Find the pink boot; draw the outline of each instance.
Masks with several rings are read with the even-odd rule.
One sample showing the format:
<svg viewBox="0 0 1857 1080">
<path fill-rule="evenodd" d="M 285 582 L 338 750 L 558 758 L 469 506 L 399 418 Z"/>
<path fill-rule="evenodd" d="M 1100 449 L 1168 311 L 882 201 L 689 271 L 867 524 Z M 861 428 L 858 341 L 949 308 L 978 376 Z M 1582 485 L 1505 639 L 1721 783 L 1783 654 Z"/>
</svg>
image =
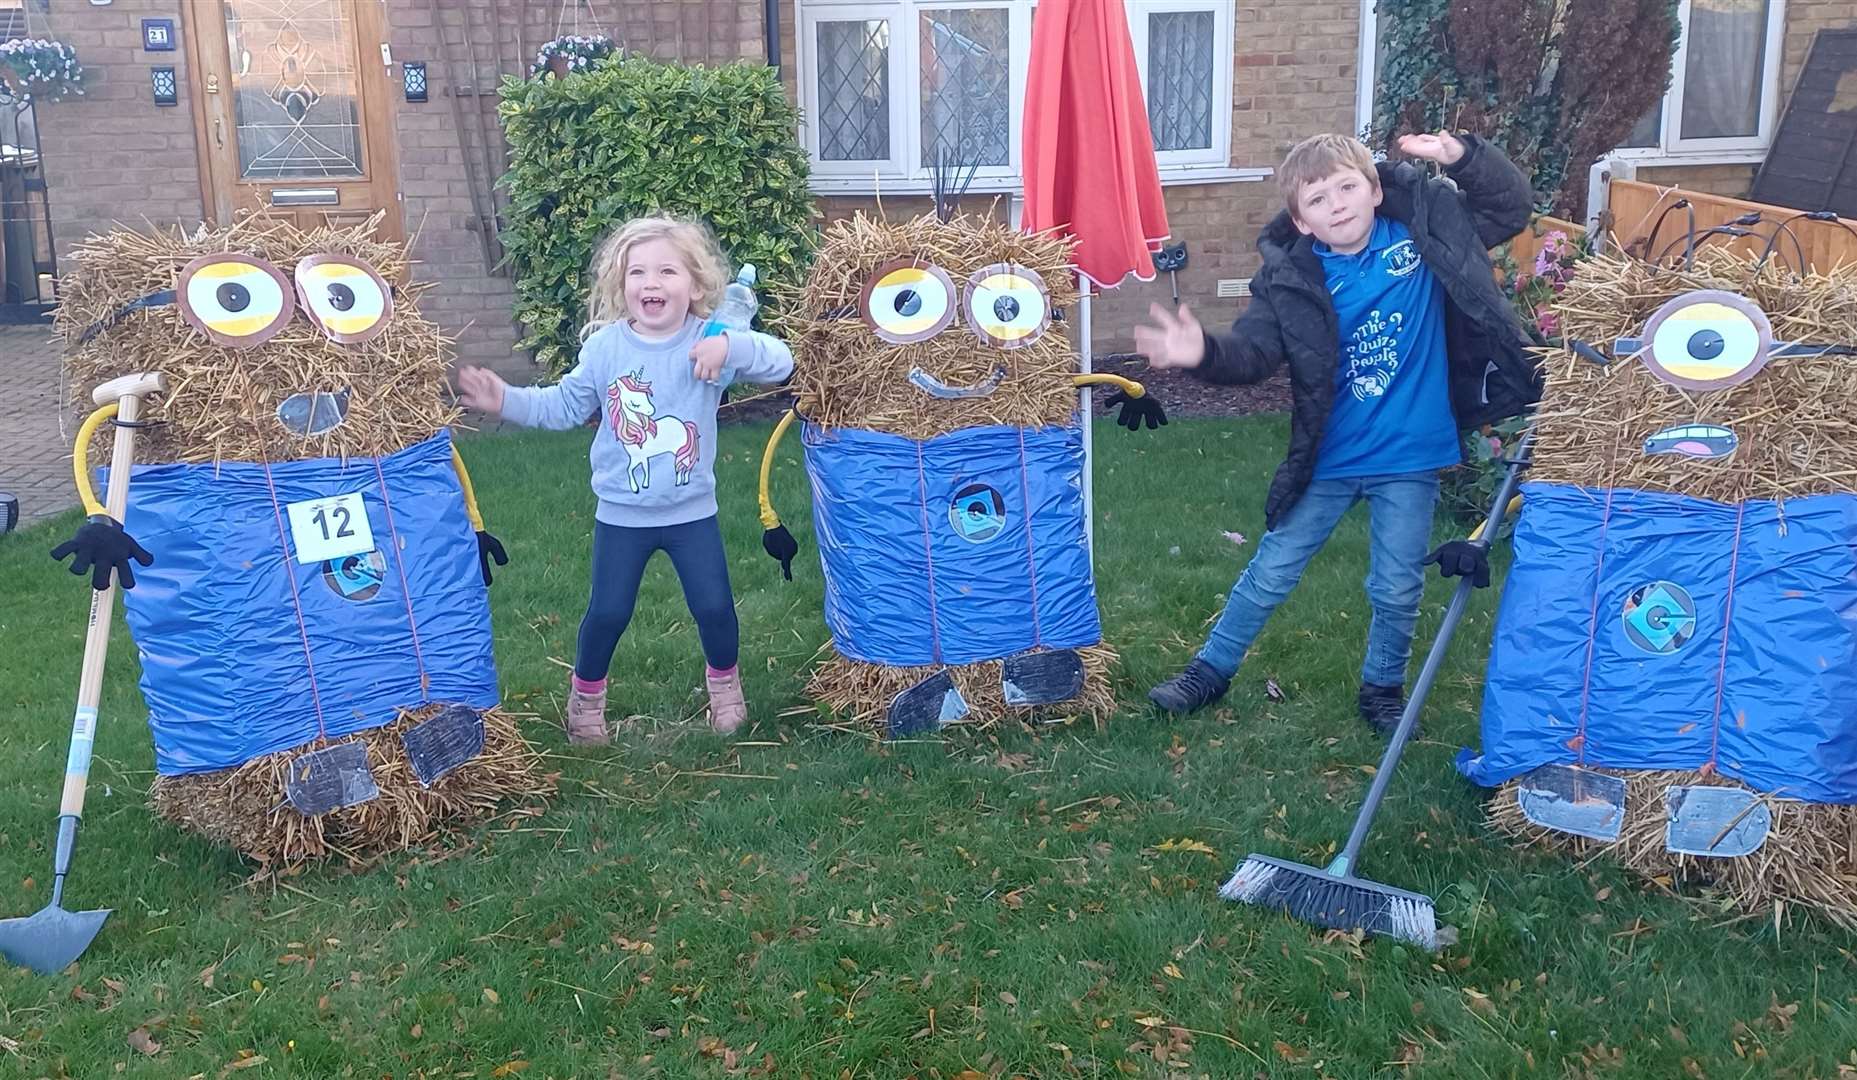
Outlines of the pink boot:
<svg viewBox="0 0 1857 1080">
<path fill-rule="evenodd" d="M 710 720 L 712 728 L 718 734 L 728 735 L 736 731 L 747 718 L 747 708 L 741 686 L 739 668 L 733 667 L 724 672 L 719 672 L 712 668 L 707 669 L 706 680 L 710 706 Z"/>
<path fill-rule="evenodd" d="M 565 721 L 569 742 L 578 745 L 606 745 L 609 741 L 609 733 L 605 719 L 606 695 L 605 682 L 589 683 L 571 676 L 570 691 Z"/>
</svg>

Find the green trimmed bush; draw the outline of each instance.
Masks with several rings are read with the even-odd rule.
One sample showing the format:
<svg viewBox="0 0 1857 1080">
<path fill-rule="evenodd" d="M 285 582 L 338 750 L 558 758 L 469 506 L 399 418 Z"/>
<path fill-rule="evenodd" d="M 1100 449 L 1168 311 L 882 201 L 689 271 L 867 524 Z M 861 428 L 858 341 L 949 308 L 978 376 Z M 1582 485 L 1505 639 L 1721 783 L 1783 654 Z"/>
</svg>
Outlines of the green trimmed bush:
<svg viewBox="0 0 1857 1080">
<path fill-rule="evenodd" d="M 639 57 L 614 58 L 561 79 L 503 80 L 499 113 L 511 147 L 512 166 L 501 182 L 510 199 L 502 240 L 516 283 L 515 315 L 526 330 L 517 347 L 532 350 L 539 365 L 557 376 L 575 363 L 589 290 L 589 261 L 598 242 L 613 227 L 635 216 L 661 211 L 698 218 L 711 225 L 732 263 L 756 265 L 764 303 L 774 287 L 798 284 L 807 270 L 813 238 L 813 201 L 807 185 L 807 158 L 797 139 L 798 111 L 789 103 L 772 68 L 738 63 L 715 68 L 674 66 Z"/>
</svg>

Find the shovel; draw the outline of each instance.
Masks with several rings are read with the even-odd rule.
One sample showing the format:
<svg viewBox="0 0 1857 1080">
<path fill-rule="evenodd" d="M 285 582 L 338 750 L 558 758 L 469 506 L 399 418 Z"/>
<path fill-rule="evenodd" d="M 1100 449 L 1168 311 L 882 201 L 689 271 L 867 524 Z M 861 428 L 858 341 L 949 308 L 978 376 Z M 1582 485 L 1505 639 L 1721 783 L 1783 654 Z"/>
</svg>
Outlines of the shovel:
<svg viewBox="0 0 1857 1080">
<path fill-rule="evenodd" d="M 402 745 L 416 777 L 422 786 L 429 788 L 446 774 L 476 757 L 484 748 L 486 736 L 482 713 L 464 704 L 449 704 L 434 716 L 403 731 L 401 735 Z"/>
<path fill-rule="evenodd" d="M 85 797 L 116 590 L 114 580 L 105 589 L 92 591 L 89 621 L 57 829 L 52 892 L 49 905 L 29 917 L 0 920 L 0 957 L 44 975 L 60 971 L 79 959 L 98 934 L 112 909 L 73 912 L 62 908 L 63 890 L 70 868 Z M 124 521 L 133 455 L 134 434 L 142 396 L 166 389 L 159 373 L 143 373 L 106 382 L 92 393 L 98 405 L 117 404 L 115 432 L 105 509 L 117 522 Z"/>
<path fill-rule="evenodd" d="M 1538 767 L 1520 779 L 1517 792 L 1518 804 L 1524 816 L 1535 825 L 1610 843 L 1618 839 L 1625 813 L 1626 787 L 1623 779 L 1573 765 L 1547 764 Z"/>
<path fill-rule="evenodd" d="M 1772 814 L 1769 805 L 1754 792 L 1742 788 L 1711 785 L 1677 785 L 1666 791 L 1666 848 L 1673 853 L 1715 857 L 1741 857 L 1751 854 L 1762 846 L 1771 828 Z"/>
<path fill-rule="evenodd" d="M 901 692 L 893 700 L 887 713 L 887 734 L 891 739 L 941 728 L 964 717 L 968 711 L 968 705 L 956 686 L 948 669 L 943 669 Z"/>
<path fill-rule="evenodd" d="M 1001 674 L 1001 688 L 1004 701 L 1008 706 L 1031 706 L 1053 704 L 1074 698 L 1082 691 L 1085 674 L 1081 656 L 1076 650 L 1067 648 L 1023 652 L 1003 658 Z"/>
</svg>

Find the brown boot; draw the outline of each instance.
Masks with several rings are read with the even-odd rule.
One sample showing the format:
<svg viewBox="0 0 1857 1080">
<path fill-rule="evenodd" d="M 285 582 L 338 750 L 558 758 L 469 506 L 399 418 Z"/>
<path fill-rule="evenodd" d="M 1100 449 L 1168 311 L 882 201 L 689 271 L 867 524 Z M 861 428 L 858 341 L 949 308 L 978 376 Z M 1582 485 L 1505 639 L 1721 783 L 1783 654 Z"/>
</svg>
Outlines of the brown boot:
<svg viewBox="0 0 1857 1080">
<path fill-rule="evenodd" d="M 567 735 L 570 743 L 581 745 L 606 745 L 609 741 L 609 733 L 605 719 L 606 695 L 604 687 L 596 693 L 583 693 L 574 688 L 570 680 L 570 690 L 565 720 Z"/>
<path fill-rule="evenodd" d="M 728 735 L 736 731 L 747 718 L 747 708 L 741 686 L 738 666 L 723 674 L 707 674 L 706 679 L 710 706 L 710 721 L 713 730 L 719 734 Z"/>
</svg>

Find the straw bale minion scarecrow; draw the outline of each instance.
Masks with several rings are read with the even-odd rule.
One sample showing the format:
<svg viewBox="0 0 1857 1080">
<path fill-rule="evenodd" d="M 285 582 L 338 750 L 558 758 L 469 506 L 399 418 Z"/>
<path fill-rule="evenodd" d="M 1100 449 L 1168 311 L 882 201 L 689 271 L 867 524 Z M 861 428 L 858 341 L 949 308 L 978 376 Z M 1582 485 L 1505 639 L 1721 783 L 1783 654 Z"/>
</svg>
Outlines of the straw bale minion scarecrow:
<svg viewBox="0 0 1857 1080">
<path fill-rule="evenodd" d="M 139 658 L 158 775 L 150 799 L 158 814 L 274 867 L 321 856 L 403 848 L 432 836 L 437 826 L 490 812 L 506 797 L 544 794 L 535 756 L 499 704 L 489 617 L 490 564 L 507 562 L 502 546 L 485 530 L 448 426 L 457 415 L 445 396 L 446 341 L 418 311 L 402 246 L 374 238 L 372 227 L 301 230 L 288 223 L 245 217 L 228 228 L 92 236 L 76 252 L 57 316 L 72 393 L 100 405 L 76 437 L 75 477 L 90 519 L 53 554 L 92 576 L 106 626 L 117 575 Z M 80 813 L 102 647 L 88 650 L 64 814 Z M 107 508 L 95 498 L 88 460 L 111 422 L 116 428 Z"/>
<path fill-rule="evenodd" d="M 1085 529 L 1082 483 L 1084 456 L 1076 387 L 1093 383 L 1115 385 L 1125 427 L 1165 423 L 1164 413 L 1138 383 L 1107 375 L 1077 376 L 1075 352 L 1053 315 L 1076 301 L 1069 242 L 1050 235 L 1024 235 L 996 222 L 938 213 L 895 224 L 857 216 L 829 228 L 784 328 L 794 350 L 796 407 L 777 426 L 762 462 L 761 501 L 765 548 L 788 568 L 797 548 L 768 499 L 769 475 L 777 443 L 798 415 L 812 492 L 832 655 L 814 671 L 807 693 L 821 704 L 895 737 L 955 723 L 989 723 L 1008 713 L 1107 716 L 1114 705 L 1105 674 L 1115 655 L 1102 638 Z"/>
<path fill-rule="evenodd" d="M 1703 247 L 1674 268 L 1607 254 L 1582 263 L 1556 307 L 1568 346 L 1550 352 L 1534 451 L 1487 671 L 1479 751 L 1460 754 L 1459 770 L 1481 784 L 1499 787 L 1494 823 L 1521 836 L 1588 851 L 1598 845 L 1646 877 L 1699 882 L 1753 911 L 1780 901 L 1812 905 L 1857 926 L 1857 575 L 1857 349 L 1857 273 L 1801 276 L 1749 253 Z"/>
</svg>

